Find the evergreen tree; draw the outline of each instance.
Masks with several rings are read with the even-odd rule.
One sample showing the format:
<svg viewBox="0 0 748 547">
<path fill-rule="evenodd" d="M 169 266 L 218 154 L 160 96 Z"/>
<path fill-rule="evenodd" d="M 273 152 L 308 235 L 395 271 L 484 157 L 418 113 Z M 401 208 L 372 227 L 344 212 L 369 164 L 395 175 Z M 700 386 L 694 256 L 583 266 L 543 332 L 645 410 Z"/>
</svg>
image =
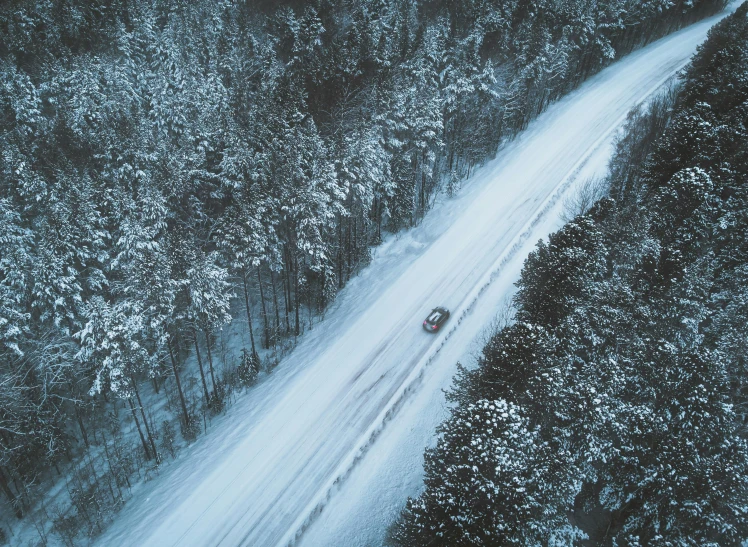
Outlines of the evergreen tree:
<svg viewBox="0 0 748 547">
<path fill-rule="evenodd" d="M 457 407 L 451 418 L 439 429 L 443 435 L 436 447 L 426 453 L 426 493 L 409 501 L 401 520 L 392 531 L 392 539 L 399 545 L 499 545 L 568 544 L 583 535 L 567 523 L 563 508 L 573 499 L 574 481 L 571 476 L 560 476 L 557 482 L 550 482 L 548 476 L 563 469 L 562 461 L 548 446 L 539 441 L 537 431 L 532 430 L 520 407 L 501 400 L 490 401 L 483 399 L 466 406 Z"/>
</svg>

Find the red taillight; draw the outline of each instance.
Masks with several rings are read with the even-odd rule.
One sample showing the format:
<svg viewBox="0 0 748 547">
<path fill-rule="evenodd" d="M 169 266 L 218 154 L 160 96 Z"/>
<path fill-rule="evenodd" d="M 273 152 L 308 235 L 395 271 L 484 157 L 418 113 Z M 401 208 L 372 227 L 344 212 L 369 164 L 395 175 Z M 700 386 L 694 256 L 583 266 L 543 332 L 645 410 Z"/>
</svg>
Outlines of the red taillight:
<svg viewBox="0 0 748 547">
<path fill-rule="evenodd" d="M 436 325 L 434 325 L 431 327 L 433 331 L 434 330 L 437 329 L 438 326 Z"/>
</svg>

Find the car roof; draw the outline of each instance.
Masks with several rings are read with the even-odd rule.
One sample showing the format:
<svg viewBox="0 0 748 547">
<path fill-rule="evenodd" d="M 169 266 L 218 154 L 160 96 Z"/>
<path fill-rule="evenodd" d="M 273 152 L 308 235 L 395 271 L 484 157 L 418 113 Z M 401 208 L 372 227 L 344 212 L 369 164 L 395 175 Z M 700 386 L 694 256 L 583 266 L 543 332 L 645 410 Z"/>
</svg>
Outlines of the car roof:
<svg viewBox="0 0 748 547">
<path fill-rule="evenodd" d="M 450 312 L 445 308 L 440 306 L 433 309 L 426 320 L 432 323 L 436 323 L 444 315 L 448 314 Z"/>
</svg>

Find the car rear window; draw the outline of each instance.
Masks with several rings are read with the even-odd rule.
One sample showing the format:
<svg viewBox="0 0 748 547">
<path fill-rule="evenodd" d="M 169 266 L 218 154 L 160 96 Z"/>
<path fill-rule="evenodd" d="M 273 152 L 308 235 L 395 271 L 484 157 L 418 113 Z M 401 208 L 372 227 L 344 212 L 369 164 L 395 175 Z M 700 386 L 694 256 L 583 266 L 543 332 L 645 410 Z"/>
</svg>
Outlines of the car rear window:
<svg viewBox="0 0 748 547">
<path fill-rule="evenodd" d="M 431 315 L 428 319 L 428 321 L 434 323 L 438 321 L 441 316 L 441 313 L 439 312 L 435 312 L 431 314 Z"/>
</svg>

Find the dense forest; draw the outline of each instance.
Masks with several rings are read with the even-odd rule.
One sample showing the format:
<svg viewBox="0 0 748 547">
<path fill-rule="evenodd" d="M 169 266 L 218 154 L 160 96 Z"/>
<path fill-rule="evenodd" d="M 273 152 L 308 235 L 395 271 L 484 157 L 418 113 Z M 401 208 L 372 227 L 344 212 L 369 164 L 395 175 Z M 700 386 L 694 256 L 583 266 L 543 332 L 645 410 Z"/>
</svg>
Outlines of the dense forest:
<svg viewBox="0 0 748 547">
<path fill-rule="evenodd" d="M 355 271 L 369 261 L 370 250 L 384 235 L 417 224 L 440 191 L 450 195 L 472 171 L 554 100 L 611 61 L 646 42 L 724 7 L 725 0 L 477 0 L 157 1 L 8 0 L 0 5 L 0 480 L 4 507 L 22 519 L 44 494 L 45 480 L 75 470 L 67 485 L 72 508 L 42 514 L 65 544 L 98 532 L 125 498 L 132 482 L 174 452 L 178 431 L 188 442 L 205 428 L 205 416 L 223 410 L 234 387 L 251 384 L 265 364 L 260 356 L 304 331 L 304 315 L 320 313 Z M 216 334 L 233 316 L 247 323 L 249 345 L 226 366 L 217 366 Z M 702 168 L 682 175 L 683 183 L 708 177 L 716 189 L 716 177 Z M 603 221 L 587 216 L 578 222 L 580 237 Z M 144 395 L 166 400 L 157 416 L 144 402 Z M 590 260 L 601 260 L 603 235 L 590 246 Z M 667 259 L 673 269 L 690 256 L 684 251 Z M 618 208 L 600 206 L 596 215 L 612 219 Z M 632 216 L 635 228 L 645 231 L 646 217 Z M 48 530 L 42 521 L 36 526 L 44 543 Z M 135 443 L 121 428 L 136 427 Z M 552 312 L 559 321 L 565 308 Z"/>
<path fill-rule="evenodd" d="M 713 29 L 685 73 L 679 93 L 657 99 L 649 109 L 631 114 L 611 164 L 609 195 L 539 244 L 525 262 L 515 299 L 516 320 L 491 336 L 475 369 L 462 369 L 450 398 L 456 403 L 450 418 L 442 424 L 439 444 L 426 452 L 425 492 L 409 501 L 391 532 L 391 543 L 398 546 L 535 545 L 679 545 L 742 546 L 748 535 L 748 382 L 746 352 L 748 333 L 748 53 L 748 3 Z"/>
</svg>

